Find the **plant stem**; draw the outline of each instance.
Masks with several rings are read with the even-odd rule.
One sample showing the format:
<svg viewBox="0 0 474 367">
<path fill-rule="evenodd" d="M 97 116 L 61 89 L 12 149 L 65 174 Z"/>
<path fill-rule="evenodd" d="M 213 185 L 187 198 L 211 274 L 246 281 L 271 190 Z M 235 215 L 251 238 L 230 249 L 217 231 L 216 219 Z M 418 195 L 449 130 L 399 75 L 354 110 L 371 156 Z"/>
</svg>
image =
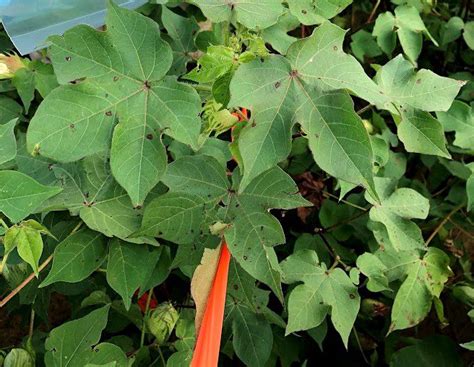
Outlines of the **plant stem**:
<svg viewBox="0 0 474 367">
<path fill-rule="evenodd" d="M 7 303 L 27 285 L 35 278 L 35 273 L 33 272 L 18 286 L 2 300 L 0 302 L 0 308 L 4 307 Z M 45 269 L 52 260 L 54 254 L 51 254 L 38 268 L 38 273 Z M 68 236 L 68 237 L 75 233 L 81 227 L 83 222 L 81 220 L 71 232 Z"/>
<path fill-rule="evenodd" d="M 457 206 L 452 210 L 448 214 L 438 225 L 431 234 L 428 238 L 425 243 L 426 248 L 434 238 L 445 224 L 450 220 L 451 216 L 461 209 L 466 205 L 464 203 Z"/>
<path fill-rule="evenodd" d="M 365 112 L 373 107 L 373 105 L 371 104 L 368 105 L 358 110 L 356 113 L 359 115 L 363 114 Z"/>
<path fill-rule="evenodd" d="M 343 199 L 339 199 L 337 196 L 326 191 L 323 191 L 323 196 L 325 196 L 327 198 L 331 198 L 335 199 L 339 202 L 341 202 L 348 205 L 363 211 L 365 212 L 369 210 L 369 208 L 365 208 L 360 206 L 356 204 L 354 204 L 348 201 Z"/>
<path fill-rule="evenodd" d="M 31 311 L 30 317 L 29 332 L 29 339 L 31 339 L 33 334 L 34 328 L 35 314 L 35 312 L 32 306 Z"/>
<path fill-rule="evenodd" d="M 367 21 L 367 24 L 372 22 L 375 15 L 379 6 L 380 6 L 381 0 L 377 0 Z"/>
<path fill-rule="evenodd" d="M 140 344 L 140 348 L 143 347 L 145 339 L 146 322 L 147 322 L 149 315 L 149 309 L 153 292 L 154 289 L 152 287 L 149 291 L 146 304 L 143 320 L 141 334 Z"/>
<path fill-rule="evenodd" d="M 10 300 L 35 278 L 35 273 L 33 272 L 18 286 L 0 302 L 0 308 L 4 307 Z M 53 258 L 53 255 L 51 255 L 39 266 L 38 271 L 38 273 L 42 271 L 49 264 Z"/>
</svg>

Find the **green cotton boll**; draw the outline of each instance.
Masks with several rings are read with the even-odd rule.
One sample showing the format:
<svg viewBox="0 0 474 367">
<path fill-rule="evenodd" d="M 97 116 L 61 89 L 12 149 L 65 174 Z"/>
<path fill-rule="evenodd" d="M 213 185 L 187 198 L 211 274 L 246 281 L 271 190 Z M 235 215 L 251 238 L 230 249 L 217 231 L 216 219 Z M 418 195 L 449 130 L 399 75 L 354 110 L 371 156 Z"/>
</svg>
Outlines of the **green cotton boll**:
<svg viewBox="0 0 474 367">
<path fill-rule="evenodd" d="M 172 332 L 179 318 L 179 314 L 176 310 L 171 303 L 164 303 L 159 306 L 151 313 L 150 317 L 146 321 L 149 331 L 156 337 L 156 341 L 158 344 L 162 344 L 168 339 Z"/>
</svg>

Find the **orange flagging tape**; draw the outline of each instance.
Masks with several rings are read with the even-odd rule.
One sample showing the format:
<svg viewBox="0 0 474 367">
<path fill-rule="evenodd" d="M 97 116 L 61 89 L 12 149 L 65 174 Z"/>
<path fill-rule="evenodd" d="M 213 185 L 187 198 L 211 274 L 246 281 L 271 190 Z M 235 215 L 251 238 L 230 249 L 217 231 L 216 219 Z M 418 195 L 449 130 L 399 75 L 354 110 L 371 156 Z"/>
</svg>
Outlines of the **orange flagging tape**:
<svg viewBox="0 0 474 367">
<path fill-rule="evenodd" d="M 191 367 L 216 367 L 218 362 L 223 323 L 225 304 L 228 274 L 230 259 L 230 253 L 224 240 L 217 269 L 210 294 L 208 300 L 204 316 L 199 333 L 191 364 Z"/>
</svg>

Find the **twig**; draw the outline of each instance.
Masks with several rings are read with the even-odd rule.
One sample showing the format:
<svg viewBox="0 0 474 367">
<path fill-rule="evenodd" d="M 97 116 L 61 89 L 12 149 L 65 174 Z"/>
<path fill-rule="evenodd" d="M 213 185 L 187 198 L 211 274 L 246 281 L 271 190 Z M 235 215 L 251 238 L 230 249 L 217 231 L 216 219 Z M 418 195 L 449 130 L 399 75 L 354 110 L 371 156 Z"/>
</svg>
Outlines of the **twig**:
<svg viewBox="0 0 474 367">
<path fill-rule="evenodd" d="M 457 229 L 465 235 L 472 239 L 474 239 L 474 235 L 470 233 L 459 225 L 457 222 L 455 222 L 450 218 L 447 220 L 452 223 Z"/>
<path fill-rule="evenodd" d="M 367 365 L 371 365 L 370 364 L 362 348 L 362 346 L 359 339 L 358 333 L 354 325 L 353 329 L 356 340 L 357 343 L 362 356 L 364 360 Z"/>
<path fill-rule="evenodd" d="M 372 23 L 374 17 L 381 2 L 381 0 L 377 0 L 368 19 L 366 23 L 368 23 L 366 24 Z"/>
<path fill-rule="evenodd" d="M 325 196 L 327 198 L 331 198 L 335 199 L 339 202 L 341 202 L 348 205 L 363 211 L 365 212 L 368 211 L 368 208 L 365 208 L 360 206 L 356 204 L 354 204 L 348 201 L 343 199 L 339 199 L 337 196 L 326 191 L 323 191 L 323 196 Z"/>
<path fill-rule="evenodd" d="M 18 286 L 0 302 L 0 308 L 4 307 L 10 300 L 35 278 L 35 273 L 33 272 Z M 53 254 L 52 254 L 40 265 L 38 269 L 38 273 L 42 271 L 50 263 L 53 258 Z"/>
<path fill-rule="evenodd" d="M 34 328 L 35 314 L 35 312 L 32 306 L 31 311 L 30 317 L 29 330 L 29 339 L 31 339 L 33 334 Z"/>
<path fill-rule="evenodd" d="M 35 278 L 35 273 L 33 272 L 18 286 L 0 302 L 0 308 L 4 307 L 7 303 L 27 285 Z M 38 268 L 38 273 L 39 273 L 46 268 L 51 261 L 52 261 L 54 253 L 53 252 Z M 75 233 L 81 227 L 83 222 L 81 220 L 71 232 L 68 236 L 68 237 Z"/>
<path fill-rule="evenodd" d="M 450 217 L 458 211 L 465 206 L 464 202 L 463 204 L 457 206 L 441 221 L 428 238 L 425 243 L 425 246 L 428 246 L 430 242 L 431 242 L 441 229 L 450 219 Z"/>
<path fill-rule="evenodd" d="M 359 115 L 363 114 L 365 112 L 373 107 L 373 105 L 371 104 L 369 104 L 364 107 L 358 110 L 356 113 Z"/>
</svg>

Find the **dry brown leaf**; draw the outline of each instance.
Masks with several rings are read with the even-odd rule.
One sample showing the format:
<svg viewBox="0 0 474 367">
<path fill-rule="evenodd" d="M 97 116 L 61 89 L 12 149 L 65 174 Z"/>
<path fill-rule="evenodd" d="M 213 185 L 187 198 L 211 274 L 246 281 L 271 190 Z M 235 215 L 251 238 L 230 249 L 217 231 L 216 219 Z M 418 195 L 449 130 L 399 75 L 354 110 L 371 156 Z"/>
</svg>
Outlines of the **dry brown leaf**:
<svg viewBox="0 0 474 367">
<path fill-rule="evenodd" d="M 191 294 L 194 300 L 196 307 L 195 325 L 196 335 L 199 335 L 199 330 L 205 313 L 207 302 L 213 283 L 217 269 L 221 252 L 222 245 L 220 245 L 215 249 L 205 249 L 200 265 L 196 268 L 191 281 Z"/>
</svg>

